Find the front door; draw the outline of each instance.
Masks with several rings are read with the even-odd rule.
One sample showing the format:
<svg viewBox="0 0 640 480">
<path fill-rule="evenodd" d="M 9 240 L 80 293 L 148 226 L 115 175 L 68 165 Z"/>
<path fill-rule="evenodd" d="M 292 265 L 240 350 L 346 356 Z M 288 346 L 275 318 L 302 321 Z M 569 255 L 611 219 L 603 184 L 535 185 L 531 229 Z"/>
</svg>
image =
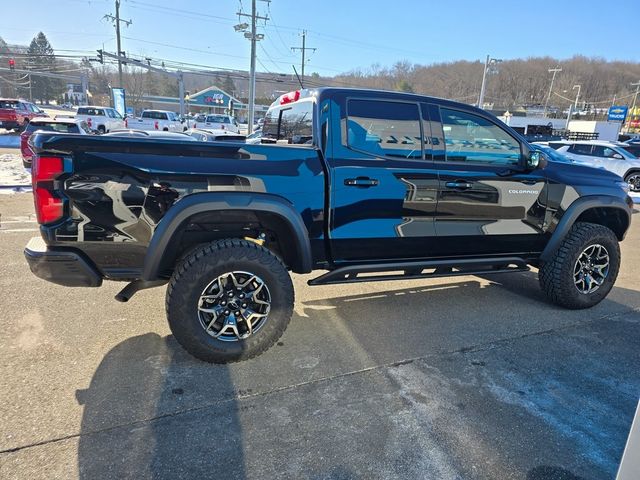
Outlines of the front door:
<svg viewBox="0 0 640 480">
<path fill-rule="evenodd" d="M 436 244 L 434 222 L 438 184 L 437 173 L 430 158 L 425 158 L 423 144 L 424 136 L 420 105 L 416 102 L 365 98 L 341 98 L 339 116 L 332 123 L 335 127 L 332 145 L 332 154 L 327 159 L 330 166 L 331 180 L 329 232 L 332 258 L 337 262 L 372 262 L 378 260 L 428 258 Z"/>
<path fill-rule="evenodd" d="M 443 154 L 436 158 L 440 178 L 437 213 L 435 223 L 440 255 L 471 256 L 497 254 L 524 254 L 542 251 L 546 240 L 542 232 L 546 207 L 547 183 L 543 170 L 523 172 L 521 168 L 521 143 L 504 128 L 487 116 L 451 108 L 431 107 L 431 117 L 440 116 L 440 123 L 433 118 L 432 126 L 434 137 L 442 139 L 445 146 Z"/>
</svg>

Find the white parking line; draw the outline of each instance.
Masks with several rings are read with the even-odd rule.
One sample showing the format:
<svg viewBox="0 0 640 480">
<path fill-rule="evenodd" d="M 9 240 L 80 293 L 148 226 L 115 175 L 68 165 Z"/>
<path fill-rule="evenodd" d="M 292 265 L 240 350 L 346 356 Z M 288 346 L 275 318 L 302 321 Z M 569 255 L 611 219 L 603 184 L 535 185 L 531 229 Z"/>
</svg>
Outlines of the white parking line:
<svg viewBox="0 0 640 480">
<path fill-rule="evenodd" d="M 27 232 L 37 232 L 40 230 L 31 228 L 17 229 L 4 229 L 0 228 L 0 233 L 8 233 Z"/>
</svg>

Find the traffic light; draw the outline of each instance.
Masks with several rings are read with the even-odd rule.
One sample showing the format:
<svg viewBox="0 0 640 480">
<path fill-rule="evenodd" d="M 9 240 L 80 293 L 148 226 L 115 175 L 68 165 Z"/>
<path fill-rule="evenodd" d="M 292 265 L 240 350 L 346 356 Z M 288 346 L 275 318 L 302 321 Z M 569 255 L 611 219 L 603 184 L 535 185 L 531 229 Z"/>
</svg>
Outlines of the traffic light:
<svg viewBox="0 0 640 480">
<path fill-rule="evenodd" d="M 103 50 L 99 49 L 97 50 L 98 56 L 98 61 L 102 64 L 104 64 Z"/>
<path fill-rule="evenodd" d="M 8 63 L 10 70 L 15 70 L 15 60 L 12 58 L 11 57 L 8 61 Z"/>
</svg>

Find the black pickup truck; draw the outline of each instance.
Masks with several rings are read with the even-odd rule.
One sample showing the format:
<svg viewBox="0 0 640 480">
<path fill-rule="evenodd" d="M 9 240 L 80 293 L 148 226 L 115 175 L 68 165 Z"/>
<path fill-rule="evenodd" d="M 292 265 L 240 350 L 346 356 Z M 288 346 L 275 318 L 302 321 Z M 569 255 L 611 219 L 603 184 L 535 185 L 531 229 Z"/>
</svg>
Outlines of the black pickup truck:
<svg viewBox="0 0 640 480">
<path fill-rule="evenodd" d="M 175 338 L 193 355 L 208 362 L 228 362 L 250 358 L 267 350 L 282 335 L 291 318 L 295 294 L 289 274 L 326 270 L 308 283 L 312 285 L 519 271 L 537 267 L 541 286 L 552 302 L 572 309 L 592 307 L 610 292 L 620 268 L 620 245 L 630 224 L 632 203 L 623 179 L 606 171 L 552 161 L 489 113 L 466 104 L 406 93 L 321 87 L 284 94 L 267 111 L 261 144 L 196 142 L 40 133 L 31 138 L 36 157 L 33 174 L 35 205 L 42 235 L 28 243 L 24 253 L 35 276 L 66 286 L 99 287 L 105 279 L 129 282 L 116 298 L 125 302 L 138 290 L 168 283 L 165 309 Z"/>
</svg>

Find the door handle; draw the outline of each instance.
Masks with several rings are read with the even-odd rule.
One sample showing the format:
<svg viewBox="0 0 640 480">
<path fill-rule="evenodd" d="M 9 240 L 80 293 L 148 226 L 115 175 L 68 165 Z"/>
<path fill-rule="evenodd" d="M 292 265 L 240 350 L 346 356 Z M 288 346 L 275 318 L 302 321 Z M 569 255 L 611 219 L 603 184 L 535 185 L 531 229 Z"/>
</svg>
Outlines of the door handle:
<svg viewBox="0 0 640 480">
<path fill-rule="evenodd" d="M 534 179 L 524 179 L 520 180 L 520 183 L 527 185 L 534 185 L 536 184 L 538 180 Z"/>
<path fill-rule="evenodd" d="M 453 181 L 451 182 L 446 182 L 445 184 L 446 188 L 464 190 L 472 188 L 472 184 L 468 182 L 464 181 Z"/>
<path fill-rule="evenodd" d="M 349 186 L 366 187 L 377 186 L 380 182 L 376 179 L 372 179 L 368 177 L 359 177 L 355 178 L 344 179 L 344 185 Z"/>
</svg>

